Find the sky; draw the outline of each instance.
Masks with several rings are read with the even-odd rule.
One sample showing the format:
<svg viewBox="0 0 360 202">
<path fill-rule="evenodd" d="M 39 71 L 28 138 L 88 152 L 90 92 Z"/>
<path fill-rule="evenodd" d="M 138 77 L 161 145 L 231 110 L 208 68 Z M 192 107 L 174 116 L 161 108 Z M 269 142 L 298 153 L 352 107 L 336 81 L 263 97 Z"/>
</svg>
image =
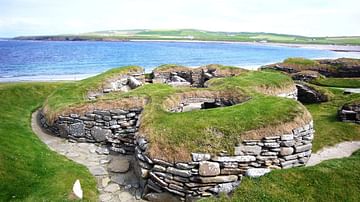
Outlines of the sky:
<svg viewBox="0 0 360 202">
<path fill-rule="evenodd" d="M 0 0 L 0 37 L 10 37 L 26 35 L 74 34 L 94 31 L 109 30 L 140 29 L 173 29 L 190 28 L 214 31 L 266 32 L 314 36 L 360 36 L 360 0 L 354 0 L 233 0 L 110 0 Z"/>
</svg>

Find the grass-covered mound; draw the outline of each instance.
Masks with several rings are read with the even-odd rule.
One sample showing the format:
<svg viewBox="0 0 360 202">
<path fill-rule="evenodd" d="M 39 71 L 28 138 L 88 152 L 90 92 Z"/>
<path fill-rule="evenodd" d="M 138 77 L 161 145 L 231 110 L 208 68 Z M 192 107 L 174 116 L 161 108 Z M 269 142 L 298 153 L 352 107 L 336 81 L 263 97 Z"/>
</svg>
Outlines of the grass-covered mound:
<svg viewBox="0 0 360 202">
<path fill-rule="evenodd" d="M 46 101 L 45 105 L 44 110 L 50 119 L 55 118 L 58 114 L 67 109 L 73 106 L 78 106 L 85 103 L 90 103 L 87 94 L 91 91 L 95 91 L 99 90 L 110 81 L 129 73 L 142 72 L 143 68 L 135 66 L 126 66 L 128 67 L 115 68 L 93 77 L 88 78 L 80 81 L 68 83 L 57 89 L 52 94 Z"/>
<path fill-rule="evenodd" d="M 290 77 L 279 73 L 249 71 L 238 76 L 225 78 L 219 78 L 208 81 L 209 88 L 204 89 L 194 88 L 176 88 L 163 84 L 148 84 L 126 93 L 110 93 L 100 98 L 96 103 L 84 101 L 66 104 L 75 110 L 77 105 L 83 107 L 87 105 L 94 105 L 105 102 L 109 103 L 114 102 L 121 103 L 125 100 L 132 99 L 142 103 L 146 102 L 141 120 L 140 133 L 145 136 L 151 143 L 149 151 L 153 157 L 162 158 L 171 161 L 185 161 L 190 160 L 190 152 L 203 152 L 216 153 L 225 149 L 231 153 L 235 144 L 240 142 L 243 138 L 250 139 L 262 138 L 267 135 L 274 135 L 280 132 L 288 132 L 292 129 L 309 121 L 311 117 L 303 105 L 294 100 L 272 96 L 284 92 L 294 91 L 294 84 Z M 249 100 L 243 103 L 227 107 L 179 113 L 172 113 L 167 111 L 168 106 L 166 100 L 171 100 L 180 94 L 194 94 L 201 96 L 229 95 L 238 100 Z M 44 107 L 49 111 L 59 111 L 58 105 L 49 104 L 55 99 L 57 103 L 61 103 L 57 90 L 49 97 Z M 71 112 L 62 107 L 61 110 Z M 60 99 L 68 100 L 64 97 Z"/>
<path fill-rule="evenodd" d="M 320 78 L 312 81 L 310 82 L 317 85 L 334 87 L 347 88 L 360 88 L 360 78 Z"/>
<path fill-rule="evenodd" d="M 33 133 L 31 129 L 30 122 L 31 113 L 43 103 L 46 98 L 60 84 L 52 83 L 22 83 L 20 84 L 0 84 L 0 178 L 0 201 L 67 201 L 71 199 L 72 187 L 76 179 L 80 179 L 86 201 L 97 201 L 96 181 L 84 166 L 79 165 L 48 149 Z"/>
<path fill-rule="evenodd" d="M 227 197 L 207 199 L 201 201 L 258 201 L 355 201 L 359 201 L 360 183 L 359 184 L 360 174 L 360 151 L 358 151 L 350 157 L 342 159 L 330 160 L 324 162 L 318 165 L 311 167 L 304 167 L 281 170 L 275 170 L 263 177 L 256 179 L 246 178 L 241 182 L 241 186 L 237 189 L 232 197 Z"/>
<path fill-rule="evenodd" d="M 327 77 L 344 78 L 350 77 L 355 79 L 360 77 L 360 59 L 344 58 L 334 59 L 312 60 L 304 58 L 287 58 L 283 62 L 269 65 L 263 67 L 262 69 L 273 69 L 282 71 L 288 73 L 293 74 L 298 72 L 307 71 L 315 71 Z"/>
</svg>

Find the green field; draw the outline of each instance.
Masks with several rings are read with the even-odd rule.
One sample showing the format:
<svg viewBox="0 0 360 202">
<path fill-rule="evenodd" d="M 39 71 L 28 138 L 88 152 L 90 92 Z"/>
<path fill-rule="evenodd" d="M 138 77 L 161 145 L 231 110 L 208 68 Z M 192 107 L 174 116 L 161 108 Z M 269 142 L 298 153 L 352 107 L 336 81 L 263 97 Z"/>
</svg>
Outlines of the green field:
<svg viewBox="0 0 360 202">
<path fill-rule="evenodd" d="M 111 41 L 124 40 L 133 40 L 137 39 L 142 40 L 189 40 L 212 41 L 256 42 L 290 43 L 293 44 L 322 44 L 345 45 L 360 45 L 360 36 L 338 37 L 310 37 L 302 36 L 271 33 L 255 32 L 218 32 L 201 30 L 191 29 L 165 30 L 151 30 L 140 29 L 136 30 L 122 30 L 102 31 L 86 33 L 75 35 L 42 36 L 19 37 L 18 39 L 56 40 L 107 40 Z"/>
<path fill-rule="evenodd" d="M 98 196 L 97 192 L 95 179 L 84 166 L 77 164 L 70 160 L 50 150 L 31 130 L 30 121 L 31 113 L 43 104 L 45 98 L 60 84 L 50 83 L 23 83 L 19 84 L 0 84 L 0 179 L 0 201 L 64 201 L 73 200 L 72 191 L 72 187 L 76 179 L 80 179 L 81 184 L 84 191 L 84 201 L 97 201 Z"/>
</svg>

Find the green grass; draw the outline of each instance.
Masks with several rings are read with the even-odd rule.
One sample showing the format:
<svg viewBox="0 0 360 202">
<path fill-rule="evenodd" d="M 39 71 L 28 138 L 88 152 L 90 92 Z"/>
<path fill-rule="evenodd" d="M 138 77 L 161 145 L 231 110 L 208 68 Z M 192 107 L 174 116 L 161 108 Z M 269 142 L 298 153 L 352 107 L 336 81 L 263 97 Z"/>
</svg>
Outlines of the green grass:
<svg viewBox="0 0 360 202">
<path fill-rule="evenodd" d="M 284 64 L 290 64 L 306 66 L 315 66 L 320 64 L 316 61 L 304 58 L 288 58 L 283 61 Z"/>
<path fill-rule="evenodd" d="M 344 95 L 341 90 L 326 88 L 328 90 L 334 95 L 332 99 L 328 102 L 317 104 L 312 104 L 306 105 L 307 109 L 309 110 L 313 117 L 315 130 L 315 134 L 313 142 L 313 151 L 317 151 L 325 146 L 329 146 L 343 141 L 356 140 L 360 140 L 360 126 L 359 124 L 340 122 L 337 118 L 337 110 L 343 105 L 350 102 L 355 101 L 360 99 L 360 94 L 356 94 Z"/>
<path fill-rule="evenodd" d="M 318 79 L 311 81 L 314 84 L 324 86 L 338 87 L 347 88 L 360 88 L 360 78 L 321 78 L 319 79 Z"/>
<path fill-rule="evenodd" d="M 257 179 L 251 179 L 247 177 L 242 181 L 240 187 L 236 189 L 235 194 L 231 197 L 226 197 L 206 199 L 201 201 L 225 201 L 229 202 L 234 201 L 303 201 L 325 202 L 330 201 L 359 201 L 360 185 L 360 151 L 358 151 L 350 157 L 341 159 L 325 161 L 318 165 L 311 167 L 304 167 L 281 170 L 276 170 L 264 176 Z"/>
<path fill-rule="evenodd" d="M 20 84 L 1 84 L 0 87 L 0 177 L 0 201 L 70 201 L 69 197 L 72 190 L 72 186 L 76 179 L 80 179 L 84 193 L 85 201 L 97 201 L 97 192 L 95 180 L 85 167 L 77 164 L 49 150 L 45 144 L 41 142 L 31 130 L 30 121 L 31 113 L 43 103 L 45 99 L 60 84 L 52 83 L 22 83 Z"/>
<path fill-rule="evenodd" d="M 67 83 L 61 87 L 56 90 L 47 100 L 45 104 L 50 111 L 55 114 L 60 111 L 73 105 L 85 103 L 90 103 L 86 94 L 90 91 L 96 91 L 103 86 L 105 81 L 129 72 L 134 72 L 143 71 L 142 67 L 132 66 L 128 66 L 126 67 L 116 68 L 106 71 L 106 72 L 93 77 L 88 78 L 80 81 Z"/>
<path fill-rule="evenodd" d="M 195 111 L 180 113 L 171 113 L 164 110 L 164 101 L 177 93 L 184 93 L 193 91 L 197 91 L 201 94 L 202 89 L 192 89 L 184 88 L 176 89 L 164 84 L 151 84 L 140 87 L 128 93 L 121 94 L 113 93 L 102 98 L 102 99 L 107 100 L 129 97 L 146 97 L 151 101 L 145 107 L 142 117 L 142 134 L 146 134 L 147 138 L 152 142 L 150 151 L 168 158 L 181 158 L 181 154 L 189 158 L 191 152 L 204 152 L 215 153 L 225 149 L 231 153 L 236 142 L 240 142 L 242 133 L 253 129 L 290 122 L 297 116 L 301 117 L 305 109 L 296 101 L 289 99 L 267 96 L 259 92 L 260 87 L 267 91 L 276 90 L 279 88 L 286 88 L 294 83 L 289 77 L 281 73 L 265 72 L 248 72 L 239 76 L 219 79 L 214 79 L 211 83 L 211 87 L 205 90 L 215 92 L 219 91 L 230 94 L 235 97 L 245 97 L 251 95 L 252 99 L 241 104 L 228 107 Z M 216 136 L 211 131 L 216 131 L 222 134 L 221 138 Z"/>
<path fill-rule="evenodd" d="M 20 37 L 16 39 L 25 39 L 46 40 L 50 39 L 67 40 L 71 40 L 75 39 L 80 40 L 130 40 L 134 39 L 151 40 L 190 40 L 188 39 L 204 41 L 225 41 L 248 42 L 263 42 L 261 41 L 280 43 L 305 44 L 323 44 L 346 45 L 360 45 L 360 36 L 338 37 L 310 37 L 302 36 L 271 33 L 255 32 L 217 32 L 201 30 L 191 29 L 163 30 L 149 30 L 140 29 L 136 30 L 128 30 L 106 31 L 93 32 L 76 35 L 39 36 L 31 37 Z"/>
</svg>

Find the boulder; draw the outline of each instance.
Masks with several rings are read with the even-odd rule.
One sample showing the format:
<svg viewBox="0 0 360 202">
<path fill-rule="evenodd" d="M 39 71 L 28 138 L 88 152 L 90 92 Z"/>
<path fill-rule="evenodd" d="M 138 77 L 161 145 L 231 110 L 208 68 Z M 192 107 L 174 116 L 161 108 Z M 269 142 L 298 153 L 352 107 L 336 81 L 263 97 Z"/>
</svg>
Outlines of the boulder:
<svg viewBox="0 0 360 202">
<path fill-rule="evenodd" d="M 298 100 L 303 103 L 317 103 L 324 102 L 328 101 L 328 97 L 319 92 L 307 85 L 303 83 L 302 84 L 298 83 L 297 82 L 296 86 L 298 90 Z"/>
<path fill-rule="evenodd" d="M 293 154 L 294 150 L 294 148 L 290 147 L 281 147 L 280 154 L 280 155 L 285 156 Z"/>
<path fill-rule="evenodd" d="M 206 161 L 201 161 L 199 167 L 199 174 L 202 176 L 215 176 L 220 174 L 220 167 L 219 163 Z"/>
<path fill-rule="evenodd" d="M 120 156 L 118 156 L 113 158 L 108 166 L 108 168 L 111 172 L 122 173 L 127 172 L 129 170 L 130 164 L 129 160 L 124 157 Z"/>
<path fill-rule="evenodd" d="M 132 90 L 133 89 L 134 89 L 142 85 L 143 84 L 134 77 L 130 76 L 129 78 L 128 76 L 128 84 Z"/>
<path fill-rule="evenodd" d="M 70 135 L 74 136 L 75 137 L 81 137 L 85 135 L 85 127 L 83 123 L 74 123 L 70 125 L 69 126 L 68 131 Z"/>
<path fill-rule="evenodd" d="M 251 178 L 256 178 L 264 175 L 270 172 L 272 170 L 268 168 L 251 168 L 246 171 L 246 176 L 253 177 Z"/>
<path fill-rule="evenodd" d="M 96 141 L 98 142 L 102 142 L 106 140 L 106 139 L 112 135 L 112 134 L 111 130 L 107 129 L 103 129 L 99 127 L 95 126 L 92 128 L 91 129 L 91 134 Z"/>
</svg>

